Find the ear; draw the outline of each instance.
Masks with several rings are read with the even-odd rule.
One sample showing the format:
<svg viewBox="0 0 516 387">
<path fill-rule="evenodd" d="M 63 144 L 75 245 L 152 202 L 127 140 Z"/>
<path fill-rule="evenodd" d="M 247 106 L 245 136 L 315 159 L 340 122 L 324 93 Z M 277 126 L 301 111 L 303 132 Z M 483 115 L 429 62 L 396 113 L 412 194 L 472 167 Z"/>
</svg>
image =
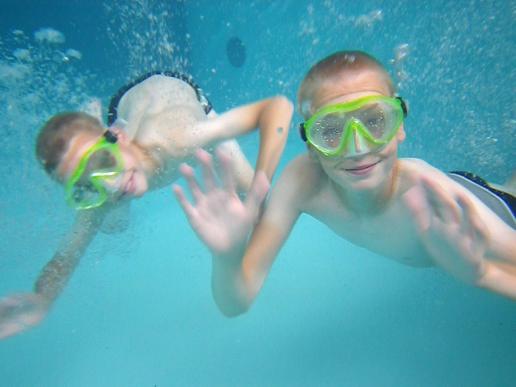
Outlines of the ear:
<svg viewBox="0 0 516 387">
<path fill-rule="evenodd" d="M 113 127 L 109 129 L 116 134 L 118 141 L 118 143 L 126 145 L 127 144 L 131 142 L 131 141 L 128 135 L 123 129 L 117 127 Z"/>
<path fill-rule="evenodd" d="M 398 143 L 400 143 L 404 141 L 406 137 L 406 134 L 404 129 L 404 125 L 402 124 L 397 133 L 396 136 Z"/>
</svg>

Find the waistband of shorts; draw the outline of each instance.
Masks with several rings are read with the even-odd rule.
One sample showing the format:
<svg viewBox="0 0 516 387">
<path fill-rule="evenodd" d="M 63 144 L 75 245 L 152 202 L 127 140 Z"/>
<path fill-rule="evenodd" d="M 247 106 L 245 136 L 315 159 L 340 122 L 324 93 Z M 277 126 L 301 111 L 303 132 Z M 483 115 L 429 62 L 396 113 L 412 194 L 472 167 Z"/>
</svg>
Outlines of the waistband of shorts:
<svg viewBox="0 0 516 387">
<path fill-rule="evenodd" d="M 213 109 L 212 105 L 201 88 L 195 83 L 190 75 L 176 71 L 154 71 L 145 74 L 137 78 L 128 84 L 119 89 L 115 95 L 111 98 L 108 110 L 107 121 L 109 127 L 116 121 L 118 104 L 125 93 L 133 87 L 154 75 L 162 75 L 178 79 L 187 83 L 194 89 L 198 100 L 206 115 Z"/>
<path fill-rule="evenodd" d="M 512 227 L 516 229 L 516 198 L 509 193 L 496 189 L 489 185 L 489 183 L 482 178 L 472 173 L 463 171 L 452 171 L 447 174 L 452 179 L 463 186 L 471 192 L 503 220 Z"/>
</svg>

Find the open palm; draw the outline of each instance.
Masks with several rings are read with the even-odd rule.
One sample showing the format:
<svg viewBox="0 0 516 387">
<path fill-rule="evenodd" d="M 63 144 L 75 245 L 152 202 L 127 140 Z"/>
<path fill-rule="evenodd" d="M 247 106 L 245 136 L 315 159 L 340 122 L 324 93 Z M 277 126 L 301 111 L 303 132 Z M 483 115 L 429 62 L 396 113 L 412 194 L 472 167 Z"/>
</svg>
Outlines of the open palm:
<svg viewBox="0 0 516 387">
<path fill-rule="evenodd" d="M 230 172 L 229 157 L 221 151 L 218 155 L 220 162 L 220 173 L 222 184 L 218 183 L 211 156 L 207 152 L 200 150 L 196 154 L 203 171 L 203 180 L 204 192 L 200 187 L 193 170 L 189 165 L 181 165 L 181 172 L 186 179 L 193 198 L 193 204 L 188 200 L 181 187 L 174 185 L 174 192 L 186 215 L 192 227 L 199 237 L 215 255 L 229 255 L 236 250 L 241 249 L 258 218 L 260 207 L 268 191 L 270 185 L 267 178 L 263 172 L 257 172 L 250 190 L 246 195 L 246 199 L 242 201 L 235 190 L 235 182 Z"/>
<path fill-rule="evenodd" d="M 435 262 L 451 274 L 468 283 L 476 283 L 482 275 L 484 259 L 489 234 L 476 211 L 470 199 L 463 192 L 447 192 L 436 182 L 424 177 L 419 186 L 414 187 L 406 196 L 406 203 L 414 215 L 423 243 Z"/>
<path fill-rule="evenodd" d="M 0 300 L 0 339 L 2 339 L 22 332 L 40 323 L 45 316 L 48 310 L 48 304 L 41 295 L 33 293 L 27 293 L 25 294 L 15 294 L 4 298 Z"/>
</svg>

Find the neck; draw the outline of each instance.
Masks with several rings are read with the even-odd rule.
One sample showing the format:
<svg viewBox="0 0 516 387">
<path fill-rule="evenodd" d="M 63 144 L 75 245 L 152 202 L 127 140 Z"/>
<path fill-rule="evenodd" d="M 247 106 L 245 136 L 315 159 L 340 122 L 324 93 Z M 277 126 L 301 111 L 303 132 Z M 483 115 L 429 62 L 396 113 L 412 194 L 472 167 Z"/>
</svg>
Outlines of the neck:
<svg viewBox="0 0 516 387">
<path fill-rule="evenodd" d="M 398 178 L 398 163 L 396 162 L 389 176 L 376 187 L 370 190 L 359 190 L 361 191 L 347 189 L 332 182 L 334 188 L 343 202 L 345 203 L 347 208 L 353 212 L 356 216 L 370 216 L 377 215 L 385 210 L 389 204 L 397 188 Z"/>
</svg>

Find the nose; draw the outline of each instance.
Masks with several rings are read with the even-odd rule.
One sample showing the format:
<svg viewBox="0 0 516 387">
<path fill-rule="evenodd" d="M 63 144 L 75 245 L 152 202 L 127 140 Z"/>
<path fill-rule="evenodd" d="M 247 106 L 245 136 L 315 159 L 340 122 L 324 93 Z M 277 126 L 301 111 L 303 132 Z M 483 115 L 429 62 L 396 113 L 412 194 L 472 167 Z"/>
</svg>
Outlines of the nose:
<svg viewBox="0 0 516 387">
<path fill-rule="evenodd" d="M 347 156 L 354 156 L 361 155 L 365 153 L 369 152 L 370 148 L 366 138 L 364 138 L 361 133 L 362 130 L 361 123 L 357 120 L 350 123 L 349 129 L 350 133 L 348 133 L 347 139 L 347 143 L 345 147 Z"/>
<path fill-rule="evenodd" d="M 113 173 L 111 174 L 107 174 L 98 178 L 98 179 L 104 188 L 109 192 L 116 192 L 120 187 L 122 180 L 123 174 L 121 173 Z"/>
<path fill-rule="evenodd" d="M 353 137 L 352 135 L 354 148 L 355 153 L 361 153 L 361 143 L 356 125 L 353 125 L 351 129 L 352 129 L 352 131 Z"/>
</svg>

